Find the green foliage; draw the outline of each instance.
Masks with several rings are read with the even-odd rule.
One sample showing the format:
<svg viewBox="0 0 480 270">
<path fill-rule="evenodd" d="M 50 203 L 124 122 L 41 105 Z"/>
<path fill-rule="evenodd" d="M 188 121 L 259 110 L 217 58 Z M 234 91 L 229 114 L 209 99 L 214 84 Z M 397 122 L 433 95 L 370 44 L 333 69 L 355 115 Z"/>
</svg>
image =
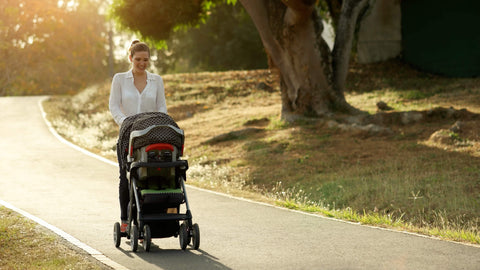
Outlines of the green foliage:
<svg viewBox="0 0 480 270">
<path fill-rule="evenodd" d="M 267 68 L 267 58 L 261 41 L 257 31 L 249 16 L 240 4 L 235 5 L 219 4 L 211 10 L 210 15 L 205 23 L 193 28 L 178 31 L 172 35 L 168 42 L 168 49 L 159 51 L 159 56 L 156 65 L 159 69 L 165 72 L 217 71 L 255 69 L 260 69 Z"/>
<path fill-rule="evenodd" d="M 159 59 L 153 62 L 160 73 L 172 73 L 202 71 L 218 71 L 231 70 L 262 69 L 267 67 L 267 58 L 257 31 L 249 16 L 240 4 L 235 1 L 198 1 L 193 4 L 189 1 L 137 1 L 115 0 L 111 8 L 110 13 L 123 28 L 135 33 L 157 49 L 152 52 L 154 59 Z"/>
<path fill-rule="evenodd" d="M 210 1 L 203 1 L 179 0 L 175 1 L 167 0 L 114 0 L 112 7 L 111 13 L 116 20 L 122 25 L 135 32 L 140 33 L 145 37 L 155 40 L 166 40 L 174 29 L 177 27 L 196 25 L 205 15 L 211 5 Z"/>
<path fill-rule="evenodd" d="M 133 32 L 151 44 L 156 44 L 157 51 L 153 53 L 157 59 L 155 64 L 160 73 L 174 73 L 183 72 L 239 70 L 250 69 L 262 69 L 267 67 L 267 57 L 257 31 L 249 16 L 237 0 L 203 0 L 195 1 L 183 0 L 179 1 L 163 0 L 114 0 L 110 13 L 120 26 Z M 331 22 L 330 10 L 333 2 L 335 7 L 339 5 L 338 1 L 329 1 L 323 0 L 316 3 L 316 12 L 323 18 Z M 280 22 L 282 18 L 276 18 Z M 167 47 L 163 42 L 167 41 Z"/>
</svg>

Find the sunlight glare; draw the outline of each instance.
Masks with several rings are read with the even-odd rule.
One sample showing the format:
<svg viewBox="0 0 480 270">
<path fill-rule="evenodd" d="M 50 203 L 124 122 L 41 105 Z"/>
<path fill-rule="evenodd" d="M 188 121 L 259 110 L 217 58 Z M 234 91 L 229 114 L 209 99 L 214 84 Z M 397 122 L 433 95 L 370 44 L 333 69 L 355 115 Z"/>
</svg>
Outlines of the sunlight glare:
<svg viewBox="0 0 480 270">
<path fill-rule="evenodd" d="M 58 7 L 64 7 L 68 10 L 73 10 L 77 8 L 79 4 L 78 3 L 76 0 L 65 1 L 63 0 L 59 0 L 57 3 Z"/>
</svg>

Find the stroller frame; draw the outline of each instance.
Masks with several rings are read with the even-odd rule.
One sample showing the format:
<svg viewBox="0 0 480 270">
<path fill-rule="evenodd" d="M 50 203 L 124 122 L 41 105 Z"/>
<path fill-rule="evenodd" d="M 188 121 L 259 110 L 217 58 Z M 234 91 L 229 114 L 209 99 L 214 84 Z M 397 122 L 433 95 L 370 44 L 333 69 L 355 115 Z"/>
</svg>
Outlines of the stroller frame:
<svg viewBox="0 0 480 270">
<path fill-rule="evenodd" d="M 116 248 L 120 246 L 121 237 L 125 237 L 130 240 L 130 244 L 132 251 L 136 252 L 138 248 L 138 243 L 140 239 L 146 252 L 150 251 L 152 236 L 157 236 L 157 238 L 175 237 L 179 236 L 180 246 L 183 251 L 193 241 L 192 247 L 198 250 L 200 242 L 200 238 L 199 225 L 192 222 L 192 216 L 185 187 L 186 175 L 188 168 L 188 161 L 178 159 L 183 153 L 184 131 L 171 125 L 152 125 L 145 129 L 130 132 L 129 145 L 127 160 L 127 178 L 129 182 L 129 193 L 128 222 L 126 232 L 121 232 L 119 222 L 115 223 L 114 228 L 114 240 Z M 138 172 L 141 168 L 145 169 L 152 168 L 160 170 L 166 168 L 174 168 L 175 172 L 175 185 L 181 189 L 183 195 L 182 202 L 178 202 L 176 209 L 176 213 L 150 213 L 145 213 L 143 207 L 141 189 L 139 186 L 140 177 Z M 159 147 L 166 147 L 173 150 L 172 152 L 174 156 L 171 161 L 158 161 L 152 162 L 143 160 L 139 161 L 135 159 L 135 155 L 133 147 L 135 140 L 150 133 L 162 128 L 168 128 L 172 130 L 181 137 L 182 149 L 177 149 L 175 145 L 160 143 L 147 145 L 155 149 Z M 158 224 L 167 228 L 167 232 L 157 232 L 154 228 L 159 228 Z M 180 213 L 180 206 L 185 203 L 186 209 L 185 213 Z M 147 155 L 147 148 L 143 147 L 139 150 L 145 149 L 143 155 Z M 178 225 L 180 221 L 183 221 L 181 225 Z"/>
</svg>

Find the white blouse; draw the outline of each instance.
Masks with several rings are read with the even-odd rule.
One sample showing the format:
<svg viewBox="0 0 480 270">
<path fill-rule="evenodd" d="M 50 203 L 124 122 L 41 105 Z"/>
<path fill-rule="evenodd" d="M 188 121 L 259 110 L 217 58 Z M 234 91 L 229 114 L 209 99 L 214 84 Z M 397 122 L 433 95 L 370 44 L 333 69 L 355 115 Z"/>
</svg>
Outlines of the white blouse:
<svg viewBox="0 0 480 270">
<path fill-rule="evenodd" d="M 163 79 L 159 75 L 147 72 L 147 83 L 143 91 L 140 93 L 134 85 L 134 79 L 132 70 L 122 73 L 117 73 L 113 78 L 110 94 L 109 103 L 109 109 L 116 123 L 120 126 L 127 117 L 140 113 L 147 112 L 160 112 L 167 113 Z"/>
</svg>

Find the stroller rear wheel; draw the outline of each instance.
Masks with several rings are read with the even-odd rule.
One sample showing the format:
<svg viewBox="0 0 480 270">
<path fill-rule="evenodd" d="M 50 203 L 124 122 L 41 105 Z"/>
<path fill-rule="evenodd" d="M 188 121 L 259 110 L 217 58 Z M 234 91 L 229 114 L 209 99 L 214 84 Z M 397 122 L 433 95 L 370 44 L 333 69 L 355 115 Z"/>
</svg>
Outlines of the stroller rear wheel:
<svg viewBox="0 0 480 270">
<path fill-rule="evenodd" d="M 116 247 L 118 248 L 120 246 L 121 240 L 121 232 L 120 223 L 118 222 L 117 221 L 114 225 L 113 237 L 115 246 Z"/>
<path fill-rule="evenodd" d="M 130 242 L 131 248 L 133 252 L 136 252 L 138 247 L 138 243 L 139 233 L 137 225 L 133 224 L 131 228 L 130 235 Z"/>
<path fill-rule="evenodd" d="M 191 233 L 193 234 L 191 235 L 193 248 L 197 251 L 200 245 L 200 233 L 199 226 L 196 222 L 195 224 L 193 224 Z"/>
<path fill-rule="evenodd" d="M 143 246 L 145 251 L 148 252 L 150 251 L 151 243 L 151 231 L 149 225 L 144 225 L 143 234 Z"/>
</svg>

